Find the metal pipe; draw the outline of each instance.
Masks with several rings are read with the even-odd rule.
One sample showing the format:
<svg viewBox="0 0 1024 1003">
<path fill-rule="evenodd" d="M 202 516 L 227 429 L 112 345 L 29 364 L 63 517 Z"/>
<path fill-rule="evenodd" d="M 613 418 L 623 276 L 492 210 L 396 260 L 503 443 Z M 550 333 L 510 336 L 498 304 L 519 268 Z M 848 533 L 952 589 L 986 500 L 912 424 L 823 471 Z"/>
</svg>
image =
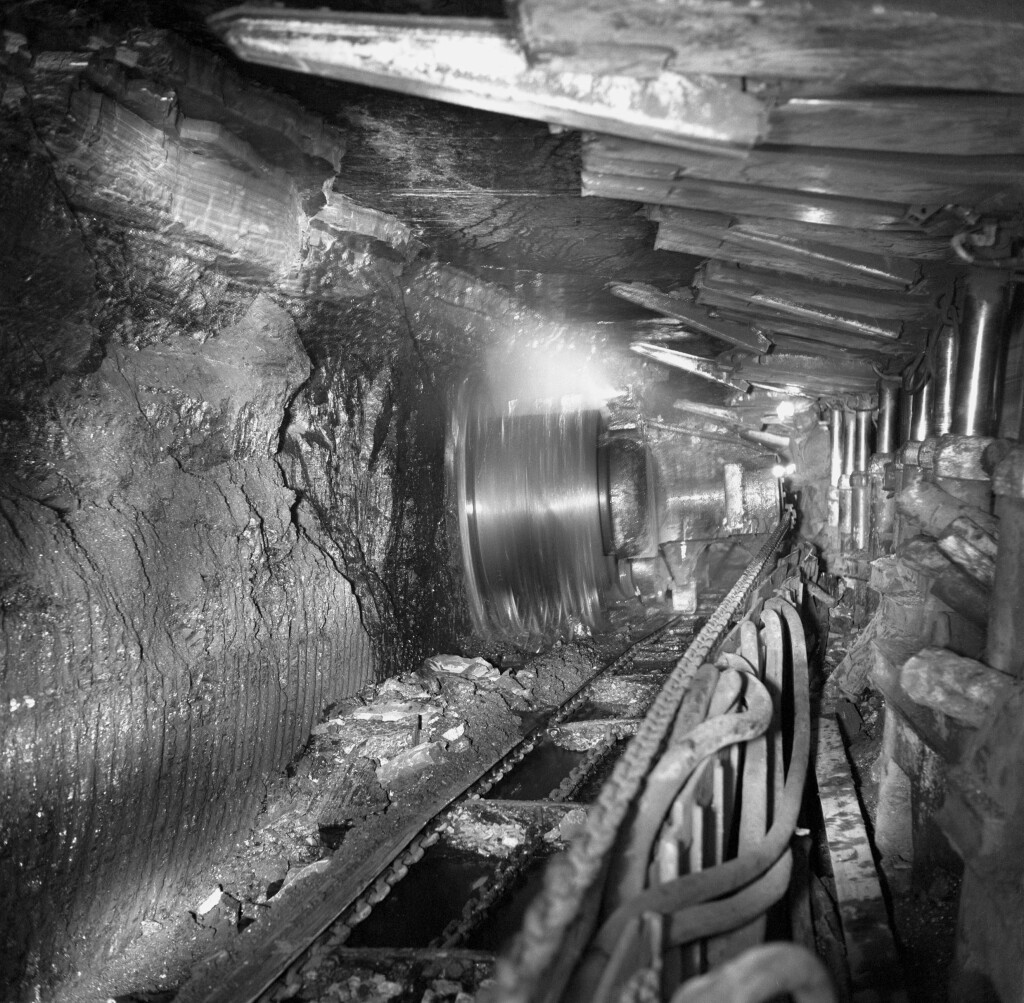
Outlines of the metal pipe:
<svg viewBox="0 0 1024 1003">
<path fill-rule="evenodd" d="M 843 413 L 838 407 L 831 407 L 829 414 L 830 452 L 830 473 L 827 508 L 827 525 L 838 531 L 840 524 L 840 480 L 842 475 L 844 463 L 843 456 Z"/>
<path fill-rule="evenodd" d="M 843 473 L 848 476 L 853 473 L 856 468 L 857 447 L 857 434 L 855 413 L 851 411 L 844 411 L 844 428 Z"/>
<path fill-rule="evenodd" d="M 933 377 L 929 377 L 926 382 L 912 395 L 912 413 L 910 435 L 910 441 L 925 441 L 932 433 L 932 417 L 935 383 Z"/>
<path fill-rule="evenodd" d="M 877 453 L 871 458 L 869 470 L 871 521 L 869 542 L 874 557 L 891 553 L 893 548 L 896 507 L 894 484 L 896 465 L 893 461 L 887 462 L 886 454 Z"/>
<path fill-rule="evenodd" d="M 830 444 L 830 482 L 832 486 L 838 487 L 840 478 L 844 470 L 843 431 L 843 412 L 838 408 L 833 407 L 830 411 L 829 416 Z"/>
<path fill-rule="evenodd" d="M 894 493 L 891 489 L 899 467 L 896 455 L 899 431 L 898 427 L 901 381 L 883 378 L 878 383 L 878 415 L 876 425 L 876 450 L 869 464 L 869 491 L 870 521 L 868 543 L 873 555 L 889 554 L 893 547 L 895 516 L 895 502 Z"/>
<path fill-rule="evenodd" d="M 846 549 L 853 532 L 853 509 L 851 483 L 851 477 L 855 468 L 857 443 L 856 434 L 856 422 L 853 412 L 845 410 L 843 432 L 843 466 L 839 484 L 840 542 L 841 551 Z"/>
<path fill-rule="evenodd" d="M 899 397 L 899 429 L 897 447 L 901 447 L 911 439 L 913 401 L 912 396 L 905 388 L 901 387 Z"/>
<path fill-rule="evenodd" d="M 855 441 L 854 470 L 860 472 L 867 472 L 871 448 L 871 412 L 867 410 L 857 410 L 855 414 Z"/>
<path fill-rule="evenodd" d="M 896 380 L 880 379 L 878 387 L 878 414 L 876 428 L 876 452 L 886 454 L 894 453 L 897 446 L 897 436 L 899 432 L 897 422 L 899 405 L 900 385 Z"/>
<path fill-rule="evenodd" d="M 964 435 L 992 435 L 996 432 L 1001 408 L 1002 372 L 1004 366 L 1008 307 L 1007 283 L 1004 274 L 979 269 L 970 273 L 967 283 L 956 377 L 956 389 L 952 432 Z"/>
<path fill-rule="evenodd" d="M 950 431 L 953 423 L 958 349 L 958 341 L 955 329 L 952 325 L 946 325 L 939 333 L 936 345 L 935 370 L 935 398 L 933 406 L 933 426 L 935 435 L 945 435 Z"/>
<path fill-rule="evenodd" d="M 868 410 L 857 410 L 855 421 L 855 443 L 854 472 L 851 476 L 852 502 L 852 526 L 854 545 L 857 550 L 864 550 L 868 547 L 870 526 L 869 485 L 867 473 L 870 455 L 870 445 L 871 415 Z"/>
</svg>

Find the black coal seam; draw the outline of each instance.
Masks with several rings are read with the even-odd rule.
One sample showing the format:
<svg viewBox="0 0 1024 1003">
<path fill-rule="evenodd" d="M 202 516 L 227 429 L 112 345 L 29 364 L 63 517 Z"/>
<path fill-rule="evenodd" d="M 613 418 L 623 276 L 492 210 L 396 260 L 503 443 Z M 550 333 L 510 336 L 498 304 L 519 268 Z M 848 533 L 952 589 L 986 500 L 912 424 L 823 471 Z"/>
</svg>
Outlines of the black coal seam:
<svg viewBox="0 0 1024 1003">
<path fill-rule="evenodd" d="M 255 739 L 253 720 L 252 694 L 253 688 L 250 681 L 250 666 L 247 652 L 232 652 L 234 677 L 238 682 L 241 691 L 239 698 L 240 709 L 239 720 L 240 741 L 236 744 L 232 770 L 233 775 L 249 782 L 256 780 L 252 775 L 250 760 Z"/>
<path fill-rule="evenodd" d="M 283 688 L 287 722 L 283 728 L 284 758 L 290 762 L 295 760 L 303 728 L 303 704 L 304 690 L 299 661 L 299 654 L 290 644 L 283 661 L 284 677 L 284 684 Z"/>
</svg>

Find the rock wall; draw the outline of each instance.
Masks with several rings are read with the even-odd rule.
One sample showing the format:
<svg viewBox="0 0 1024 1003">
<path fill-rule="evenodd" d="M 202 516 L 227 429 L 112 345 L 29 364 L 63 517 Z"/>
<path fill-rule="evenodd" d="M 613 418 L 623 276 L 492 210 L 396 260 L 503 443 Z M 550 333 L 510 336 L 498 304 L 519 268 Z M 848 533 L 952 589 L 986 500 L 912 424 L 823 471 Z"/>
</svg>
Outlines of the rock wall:
<svg viewBox="0 0 1024 1003">
<path fill-rule="evenodd" d="M 330 199 L 330 185 L 346 148 L 342 133 L 164 33 L 140 32 L 116 41 L 90 25 L 49 25 L 37 31 L 60 52 L 41 51 L 31 25 L 5 31 L 0 76 L 0 421 L 0 846 L 0 998 L 46 998 L 67 975 L 94 965 L 138 933 L 141 923 L 193 906 L 210 891 L 195 884 L 204 864 L 246 835 L 260 809 L 267 782 L 298 755 L 325 709 L 371 680 L 445 642 L 457 627 L 455 595 L 443 553 L 443 379 L 425 367 L 396 303 L 396 279 L 409 255 L 407 230 L 392 219 Z"/>
<path fill-rule="evenodd" d="M 367 682 L 442 650 L 471 653 L 457 555 L 450 554 L 443 454 L 448 406 L 466 370 L 551 368 L 547 349 L 580 345 L 612 352 L 634 382 L 649 381 L 626 350 L 631 330 L 609 331 L 596 319 L 638 314 L 604 288 L 609 281 L 676 277 L 676 256 L 651 250 L 652 225 L 627 204 L 578 197 L 578 140 L 533 123 L 291 75 L 232 68 L 167 31 L 106 25 L 99 17 L 186 19 L 201 40 L 203 4 L 135 8 L 19 6 L 0 19 L 0 419 L 0 790 L 0 998 L 46 998 L 74 972 L 97 966 L 144 925 L 195 907 L 211 890 L 196 883 L 206 864 L 246 835 L 269 782 L 297 756 L 323 711 Z"/>
</svg>

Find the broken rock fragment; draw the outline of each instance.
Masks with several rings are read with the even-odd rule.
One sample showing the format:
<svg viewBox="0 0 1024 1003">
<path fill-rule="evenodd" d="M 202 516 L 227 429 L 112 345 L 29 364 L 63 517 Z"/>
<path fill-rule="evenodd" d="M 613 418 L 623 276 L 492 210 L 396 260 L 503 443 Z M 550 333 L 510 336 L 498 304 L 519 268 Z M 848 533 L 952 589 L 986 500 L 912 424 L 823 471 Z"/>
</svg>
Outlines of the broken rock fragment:
<svg viewBox="0 0 1024 1003">
<path fill-rule="evenodd" d="M 993 707 L 1005 691 L 1011 679 L 1003 673 L 973 659 L 961 656 L 944 648 L 926 647 L 907 660 L 900 672 L 900 683 L 907 695 L 917 703 L 945 714 L 968 726 L 978 727 L 985 721 Z"/>
<path fill-rule="evenodd" d="M 413 775 L 430 766 L 444 762 L 442 742 L 423 742 L 380 764 L 376 771 L 379 782 L 384 786 L 388 786 Z"/>
<path fill-rule="evenodd" d="M 425 673 L 429 673 L 445 675 L 455 675 L 476 682 L 495 683 L 502 673 L 488 661 L 480 657 L 470 658 L 454 655 L 436 655 L 426 659 L 423 667 Z"/>
</svg>

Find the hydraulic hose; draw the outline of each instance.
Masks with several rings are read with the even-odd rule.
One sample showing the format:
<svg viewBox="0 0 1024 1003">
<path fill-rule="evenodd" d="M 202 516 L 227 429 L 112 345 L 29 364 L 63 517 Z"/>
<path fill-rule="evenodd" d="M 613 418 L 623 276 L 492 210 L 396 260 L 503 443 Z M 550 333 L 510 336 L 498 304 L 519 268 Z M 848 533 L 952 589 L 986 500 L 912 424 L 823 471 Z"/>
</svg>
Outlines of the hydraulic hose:
<svg viewBox="0 0 1024 1003">
<path fill-rule="evenodd" d="M 763 735 L 771 723 L 773 711 L 771 696 L 763 684 L 754 676 L 748 674 L 745 678 L 747 711 L 732 715 L 714 707 L 719 697 L 717 690 L 711 708 L 718 713 L 696 727 L 679 744 L 668 748 L 652 771 L 639 802 L 636 818 L 625 853 L 628 864 L 622 888 L 617 890 L 619 900 L 627 900 L 641 891 L 646 883 L 649 862 L 658 833 L 671 806 L 691 773 L 704 760 L 728 746 L 746 742 Z M 719 690 L 724 690 L 726 678 L 742 679 L 741 675 L 731 669 L 724 671 Z M 725 704 L 728 697 L 723 693 L 721 703 Z"/>
<path fill-rule="evenodd" d="M 828 973 L 821 961 L 808 949 L 799 945 L 784 943 L 772 943 L 751 949 L 707 974 L 687 981 L 671 998 L 671 1003 L 761 1003 L 788 995 L 797 1003 L 836 1003 L 836 996 Z"/>
<path fill-rule="evenodd" d="M 802 622 L 793 606 L 784 600 L 771 600 L 766 606 L 781 615 L 785 621 L 790 638 L 794 700 L 794 736 L 789 768 L 780 801 L 769 831 L 757 849 L 725 862 L 710 870 L 689 874 L 646 890 L 619 906 L 605 922 L 595 940 L 595 945 L 606 950 L 618 940 L 626 923 L 646 912 L 672 914 L 690 904 L 701 903 L 730 893 L 754 880 L 776 861 L 786 849 L 796 824 L 802 800 L 810 745 L 808 669 Z"/>
</svg>

